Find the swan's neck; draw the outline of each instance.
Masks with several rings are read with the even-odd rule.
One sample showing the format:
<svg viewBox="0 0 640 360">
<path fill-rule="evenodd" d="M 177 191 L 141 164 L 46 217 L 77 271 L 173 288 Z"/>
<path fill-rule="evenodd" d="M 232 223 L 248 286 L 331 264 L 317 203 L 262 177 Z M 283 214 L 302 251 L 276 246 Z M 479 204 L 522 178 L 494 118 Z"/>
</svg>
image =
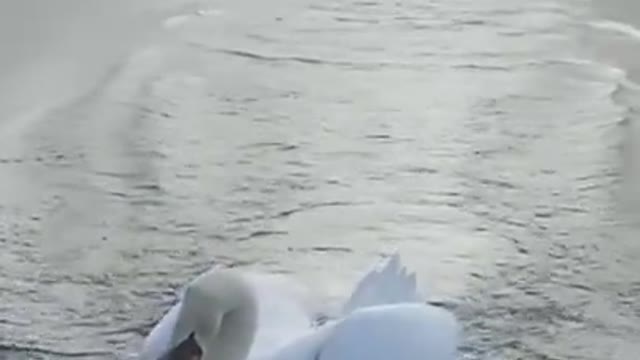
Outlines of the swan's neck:
<svg viewBox="0 0 640 360">
<path fill-rule="evenodd" d="M 238 308 L 225 314 L 220 325 L 218 333 L 210 335 L 208 340 L 202 341 L 203 353 L 202 360 L 246 360 L 254 339 L 256 315 L 252 308 Z"/>
<path fill-rule="evenodd" d="M 257 305 L 252 289 L 239 275 L 232 272 L 223 271 L 215 274 L 208 279 L 204 279 L 198 286 L 207 293 L 206 302 L 200 302 L 203 306 L 198 308 L 198 312 L 200 326 L 195 335 L 196 339 L 203 351 L 201 360 L 246 360 L 253 342 L 256 329 L 257 317 Z"/>
</svg>

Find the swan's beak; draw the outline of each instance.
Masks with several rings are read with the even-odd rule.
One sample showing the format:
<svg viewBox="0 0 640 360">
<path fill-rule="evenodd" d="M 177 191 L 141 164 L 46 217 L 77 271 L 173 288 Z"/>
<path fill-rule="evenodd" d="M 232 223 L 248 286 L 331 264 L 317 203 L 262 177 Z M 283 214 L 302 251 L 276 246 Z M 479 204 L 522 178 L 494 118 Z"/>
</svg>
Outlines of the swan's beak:
<svg viewBox="0 0 640 360">
<path fill-rule="evenodd" d="M 195 333 L 191 333 L 185 340 L 180 343 L 175 347 L 164 357 L 160 360 L 201 360 L 203 352 L 202 349 L 195 339 Z"/>
</svg>

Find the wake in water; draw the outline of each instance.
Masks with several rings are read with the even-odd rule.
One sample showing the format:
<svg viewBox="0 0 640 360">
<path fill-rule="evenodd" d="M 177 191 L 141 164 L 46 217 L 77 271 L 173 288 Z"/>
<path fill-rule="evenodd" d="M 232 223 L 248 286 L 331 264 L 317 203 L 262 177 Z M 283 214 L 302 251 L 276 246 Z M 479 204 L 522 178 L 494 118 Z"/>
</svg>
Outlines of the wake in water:
<svg viewBox="0 0 640 360">
<path fill-rule="evenodd" d="M 15 115 L 19 112 L 36 107 L 51 107 L 88 91 L 109 71 L 133 50 L 148 42 L 162 30 L 162 20 L 167 9 L 152 9 L 149 2 L 145 0 L 130 1 L 120 0 L 109 1 L 91 0 L 60 0 L 55 2 L 42 0 L 0 1 L 0 41 L 2 45 L 0 62 L 0 119 Z"/>
<path fill-rule="evenodd" d="M 630 24 L 609 20 L 604 20 L 600 21 L 594 21 L 589 24 L 595 28 L 604 30 L 611 31 L 629 36 L 638 40 L 640 40 L 640 29 Z"/>
</svg>

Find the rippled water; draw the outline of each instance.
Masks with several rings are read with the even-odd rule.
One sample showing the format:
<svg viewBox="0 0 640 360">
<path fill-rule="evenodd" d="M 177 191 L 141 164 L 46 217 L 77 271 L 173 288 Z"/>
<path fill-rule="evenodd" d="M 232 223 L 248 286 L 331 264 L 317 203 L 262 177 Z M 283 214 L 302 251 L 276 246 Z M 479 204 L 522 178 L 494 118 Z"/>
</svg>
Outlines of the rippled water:
<svg viewBox="0 0 640 360">
<path fill-rule="evenodd" d="M 467 329 L 466 358 L 535 359 L 629 359 L 640 350 L 638 257 L 640 245 L 634 238 L 634 110 L 633 73 L 619 54 L 633 50 L 634 40 L 603 28 L 603 9 L 587 1 L 553 0 L 534 2 L 507 0 L 387 1 L 280 1 L 267 5 L 241 2 L 205 7 L 206 11 L 168 19 L 169 40 L 136 51 L 122 65 L 110 69 L 93 91 L 51 112 L 29 113 L 2 123 L 0 169 L 0 242 L 5 250 L 0 256 L 0 358 L 118 358 L 136 350 L 149 327 L 173 300 L 173 290 L 212 262 L 292 274 L 339 302 L 365 268 L 381 254 L 399 249 L 431 295 L 449 302 Z"/>
</svg>

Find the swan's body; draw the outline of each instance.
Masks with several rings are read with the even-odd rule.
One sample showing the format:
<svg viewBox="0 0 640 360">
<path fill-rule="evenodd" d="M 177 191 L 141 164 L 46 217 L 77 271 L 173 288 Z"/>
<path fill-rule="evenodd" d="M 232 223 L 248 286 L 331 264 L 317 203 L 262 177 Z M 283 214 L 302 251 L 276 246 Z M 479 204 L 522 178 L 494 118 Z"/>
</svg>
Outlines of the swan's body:
<svg viewBox="0 0 640 360">
<path fill-rule="evenodd" d="M 185 290 L 179 303 L 174 306 L 156 326 L 146 340 L 140 358 L 144 360 L 350 360 L 358 359 L 377 360 L 455 360 L 458 340 L 458 325 L 452 314 L 441 308 L 421 303 L 417 294 L 414 275 L 407 274 L 395 255 L 381 270 L 372 270 L 362 279 L 337 319 L 318 327 L 312 327 L 312 311 L 278 291 L 271 291 L 260 287 L 256 281 L 247 275 L 231 270 L 212 270 L 196 278 Z"/>
</svg>

